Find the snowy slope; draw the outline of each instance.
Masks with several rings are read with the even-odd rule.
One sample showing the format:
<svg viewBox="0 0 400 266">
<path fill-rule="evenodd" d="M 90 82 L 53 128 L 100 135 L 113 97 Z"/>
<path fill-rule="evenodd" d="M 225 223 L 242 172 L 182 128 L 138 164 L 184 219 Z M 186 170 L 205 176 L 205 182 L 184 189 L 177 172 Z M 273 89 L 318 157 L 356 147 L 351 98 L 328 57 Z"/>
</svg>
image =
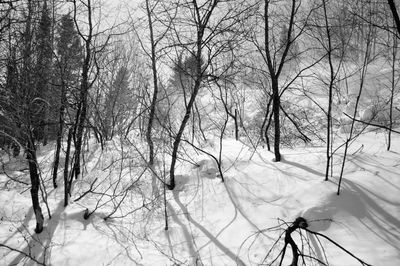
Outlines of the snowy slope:
<svg viewBox="0 0 400 266">
<path fill-rule="evenodd" d="M 200 168 L 183 162 L 177 169 L 177 188 L 173 191 L 167 191 L 167 207 L 169 230 L 165 231 L 163 203 L 161 199 L 154 205 L 120 219 L 102 219 L 110 210 L 109 205 L 99 209 L 87 220 L 82 219 L 85 208 L 93 209 L 98 198 L 94 195 L 63 208 L 63 188 L 49 191 L 49 205 L 53 214 L 52 219 L 46 221 L 46 229 L 39 235 L 33 235 L 34 217 L 30 204 L 29 191 L 17 190 L 14 185 L 9 189 L 4 185 L 0 192 L 0 242 L 24 252 L 50 265 L 267 265 L 278 255 L 283 243 L 282 239 L 265 259 L 270 249 L 286 227 L 282 221 L 293 222 L 296 217 L 302 216 L 308 220 L 310 229 L 326 235 L 366 262 L 373 265 L 400 265 L 400 138 L 396 136 L 393 151 L 385 151 L 384 134 L 371 132 L 362 136 L 352 145 L 345 172 L 340 196 L 336 195 L 337 174 L 341 163 L 341 153 L 335 157 L 334 177 L 329 182 L 324 182 L 325 155 L 323 147 L 300 147 L 294 150 L 283 150 L 283 162 L 273 163 L 273 154 L 260 148 L 253 156 L 253 150 L 232 139 L 226 139 L 223 143 L 223 164 L 225 183 L 221 182 L 214 163 L 205 155 L 192 155 L 199 162 Z M 323 248 L 318 244 L 318 239 L 303 232 L 304 252 L 332 265 L 360 265 L 359 262 L 332 244 L 320 238 Z M 92 166 L 89 161 L 88 179 L 92 170 L 96 177 L 100 177 L 111 155 L 117 156 L 118 152 L 101 153 L 99 148 L 92 151 Z M 0 265 L 34 265 L 31 260 L 20 254 L 0 248 Z M 139 194 L 131 193 L 124 208 L 137 204 Z M 206 147 L 209 152 L 217 155 L 217 147 Z M 289 265 L 291 253 L 289 248 L 284 265 Z M 300 234 L 293 237 L 301 248 Z M 145 186 L 151 182 L 142 182 L 142 188 L 149 193 Z M 113 178 L 113 172 L 107 172 L 107 178 Z M 1 175 L 1 185 L 8 178 Z M 306 265 L 320 265 L 315 261 Z M 280 265 L 278 260 L 272 265 Z"/>
</svg>

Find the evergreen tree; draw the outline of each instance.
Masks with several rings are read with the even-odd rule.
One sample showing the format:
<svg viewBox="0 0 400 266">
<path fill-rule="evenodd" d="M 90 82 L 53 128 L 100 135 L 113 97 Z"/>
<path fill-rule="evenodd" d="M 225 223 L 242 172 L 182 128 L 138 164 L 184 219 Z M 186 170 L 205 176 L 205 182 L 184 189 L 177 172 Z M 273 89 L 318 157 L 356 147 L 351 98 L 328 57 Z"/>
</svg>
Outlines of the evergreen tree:
<svg viewBox="0 0 400 266">
<path fill-rule="evenodd" d="M 37 139 L 43 140 L 43 144 L 46 145 L 48 138 L 49 109 L 53 99 L 50 99 L 50 82 L 52 74 L 52 55 L 51 32 L 51 20 L 46 0 L 43 5 L 37 36 L 37 45 L 36 49 L 37 53 L 36 72 L 36 98 L 40 99 L 35 102 L 39 111 L 37 119 L 38 126 L 36 132 L 35 131 Z"/>
<path fill-rule="evenodd" d="M 58 187 L 56 182 L 61 148 L 61 143 L 64 129 L 64 125 L 67 119 L 65 114 L 68 109 L 68 102 L 72 102 L 72 95 L 77 94 L 77 89 L 79 77 L 79 71 L 77 71 L 81 63 L 82 53 L 82 48 L 79 37 L 74 24 L 73 20 L 68 13 L 61 18 L 61 23 L 58 36 L 56 42 L 58 59 L 57 60 L 56 81 L 58 89 L 56 95 L 58 95 L 58 119 L 57 140 L 53 171 L 53 186 Z M 66 167 L 68 173 L 67 164 Z"/>
</svg>

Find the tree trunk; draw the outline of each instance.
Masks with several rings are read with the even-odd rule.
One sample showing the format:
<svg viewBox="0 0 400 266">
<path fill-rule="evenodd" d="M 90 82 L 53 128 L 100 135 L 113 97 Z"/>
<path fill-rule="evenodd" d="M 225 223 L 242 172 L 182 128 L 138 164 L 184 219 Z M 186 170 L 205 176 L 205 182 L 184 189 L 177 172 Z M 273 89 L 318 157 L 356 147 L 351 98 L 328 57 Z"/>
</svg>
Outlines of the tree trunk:
<svg viewBox="0 0 400 266">
<path fill-rule="evenodd" d="M 396 64 L 397 56 L 396 58 L 397 52 L 397 46 L 398 42 L 396 36 L 393 36 L 392 60 L 391 90 L 389 108 L 389 122 L 388 141 L 387 150 L 389 151 L 391 147 L 391 139 L 393 124 L 393 106 L 394 94 L 396 86 L 395 77 L 396 68 Z"/>
<path fill-rule="evenodd" d="M 85 50 L 86 54 L 84 62 L 82 68 L 82 76 L 80 90 L 80 101 L 78 110 L 77 115 L 77 130 L 75 138 L 76 138 L 75 149 L 75 156 L 74 169 L 75 177 L 78 178 L 80 174 L 80 161 L 82 145 L 83 137 L 84 125 L 86 120 L 87 106 L 87 101 L 89 86 L 89 73 L 91 57 L 91 44 L 93 31 L 91 2 L 92 1 L 88 0 L 86 5 L 87 9 L 88 16 L 89 32 L 85 40 Z M 76 5 L 75 7 L 75 13 L 76 11 Z"/>
<path fill-rule="evenodd" d="M 388 0 L 388 3 L 394 19 L 398 33 L 400 34 L 400 20 L 395 4 L 393 0 Z"/>
<path fill-rule="evenodd" d="M 325 181 L 328 181 L 330 167 L 333 167 L 330 165 L 332 154 L 331 150 L 332 144 L 332 138 L 331 140 L 332 132 L 332 116 L 333 86 L 335 78 L 334 70 L 332 60 L 332 46 L 331 37 L 328 20 L 326 5 L 326 1 L 323 0 L 323 5 L 325 24 L 325 28 L 327 36 L 328 46 L 328 59 L 330 72 L 329 91 L 328 103 L 327 122 L 327 132 L 326 155 L 326 162 Z"/>
<path fill-rule="evenodd" d="M 32 206 L 35 214 L 36 220 L 36 225 L 35 232 L 39 234 L 43 231 L 43 225 L 44 219 L 40 205 L 39 198 L 39 194 L 40 180 L 37 165 L 35 146 L 33 142 L 33 137 L 28 141 L 27 158 L 29 167 L 31 184 L 31 188 L 30 190 L 32 202 Z"/>
<path fill-rule="evenodd" d="M 71 127 L 68 132 L 67 144 L 67 148 L 65 157 L 64 176 L 64 206 L 65 208 L 68 204 L 68 201 L 70 192 L 69 183 L 69 172 L 68 174 L 69 166 L 70 153 L 72 138 L 73 132 L 73 128 Z"/>
<path fill-rule="evenodd" d="M 235 109 L 234 121 L 235 125 L 235 138 L 237 142 L 239 139 L 239 133 L 238 118 L 238 111 L 239 110 Z"/>
<path fill-rule="evenodd" d="M 363 65 L 361 70 L 361 74 L 360 83 L 358 94 L 356 99 L 355 108 L 353 113 L 351 126 L 349 136 L 346 141 L 342 164 L 339 179 L 337 193 L 338 196 L 340 193 L 341 184 L 343 176 L 345 165 L 348 149 L 351 139 L 352 141 L 352 136 L 356 119 L 356 116 L 362 93 L 364 85 L 365 79 L 367 73 L 367 69 L 370 55 L 370 50 L 371 44 L 370 39 L 372 26 L 370 24 L 369 27 L 369 32 L 367 38 L 366 48 L 364 56 Z"/>
<path fill-rule="evenodd" d="M 170 168 L 170 182 L 167 186 L 168 190 L 173 190 L 175 187 L 175 166 L 177 158 L 177 155 L 182 136 L 187 123 L 190 117 L 191 111 L 195 102 L 196 97 L 200 89 L 201 83 L 203 77 L 202 66 L 202 51 L 204 31 L 205 31 L 207 24 L 214 9 L 217 5 L 219 1 L 215 0 L 210 4 L 210 8 L 204 16 L 205 17 L 201 18 L 200 9 L 195 0 L 193 2 L 195 12 L 197 27 L 196 52 L 196 63 L 195 82 L 193 90 L 188 104 L 186 107 L 185 115 L 182 121 L 178 132 L 174 140 L 173 145 L 172 158 Z"/>
<path fill-rule="evenodd" d="M 57 131 L 57 135 L 56 148 L 54 163 L 53 168 L 53 184 L 54 188 L 57 188 L 57 180 L 56 182 L 58 172 L 59 160 L 60 155 L 62 138 L 64 125 L 64 112 L 66 99 L 65 94 L 65 86 L 64 82 L 62 82 L 61 87 L 61 98 L 59 113 L 59 127 Z"/>
<path fill-rule="evenodd" d="M 175 186 L 175 178 L 174 173 L 177 156 L 178 151 L 182 136 L 187 123 L 190 117 L 191 111 L 196 97 L 200 87 L 200 79 L 198 78 L 195 83 L 195 87 L 190 99 L 188 105 L 186 109 L 185 115 L 182 121 L 178 132 L 173 143 L 173 148 L 171 164 L 170 169 L 170 184 L 167 184 L 167 188 L 170 190 L 173 190 Z"/>
<path fill-rule="evenodd" d="M 265 32 L 264 36 L 265 54 L 266 61 L 269 72 L 271 77 L 272 97 L 273 104 L 272 109 L 274 120 L 274 147 L 275 161 L 277 162 L 281 161 L 280 146 L 280 105 L 279 82 L 279 78 L 283 68 L 290 47 L 292 43 L 291 35 L 293 30 L 294 21 L 294 17 L 296 13 L 296 1 L 292 0 L 291 12 L 288 30 L 287 31 L 287 39 L 285 44 L 285 48 L 283 52 L 279 62 L 275 62 L 275 56 L 271 55 L 270 45 L 269 30 L 269 20 L 270 16 L 269 11 L 270 0 L 265 0 L 264 11 L 264 24 Z"/>
<path fill-rule="evenodd" d="M 279 88 L 278 79 L 274 77 L 271 77 L 273 94 L 272 96 L 273 98 L 273 106 L 274 128 L 274 149 L 275 161 L 277 162 L 281 161 L 280 146 L 280 101 Z"/>
</svg>

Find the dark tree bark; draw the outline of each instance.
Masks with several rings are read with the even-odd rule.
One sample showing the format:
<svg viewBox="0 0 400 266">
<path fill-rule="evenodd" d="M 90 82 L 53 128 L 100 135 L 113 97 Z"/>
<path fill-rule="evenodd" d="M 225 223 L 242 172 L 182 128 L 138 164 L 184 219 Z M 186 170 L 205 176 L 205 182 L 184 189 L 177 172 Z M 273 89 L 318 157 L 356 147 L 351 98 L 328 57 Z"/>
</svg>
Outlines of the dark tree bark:
<svg viewBox="0 0 400 266">
<path fill-rule="evenodd" d="M 235 124 L 235 138 L 238 142 L 239 138 L 239 134 L 238 119 L 238 111 L 236 108 L 235 110 L 234 120 Z"/>
<path fill-rule="evenodd" d="M 271 78 L 272 89 L 273 93 L 272 97 L 273 99 L 273 104 L 272 111 L 273 109 L 274 127 L 274 149 L 275 161 L 277 162 L 281 161 L 280 144 L 280 105 L 279 86 L 278 79 L 274 74 Z"/>
<path fill-rule="evenodd" d="M 35 232 L 40 234 L 43 230 L 43 225 L 44 219 L 40 205 L 39 199 L 39 195 L 40 179 L 37 167 L 36 153 L 34 141 L 32 134 L 28 142 L 28 146 L 26 152 L 29 167 L 31 184 L 30 195 L 31 193 L 32 205 L 36 220 L 36 225 Z"/>
<path fill-rule="evenodd" d="M 395 4 L 393 0 L 388 0 L 388 3 L 394 19 L 396 26 L 397 30 L 400 36 L 400 20 Z"/>
<path fill-rule="evenodd" d="M 272 97 L 269 97 L 268 103 L 267 104 L 266 111 L 262 125 L 260 135 L 261 139 L 264 139 L 267 145 L 267 150 L 270 151 L 270 143 L 269 136 L 268 134 L 271 123 L 273 112 L 270 113 L 270 109 L 272 102 Z"/>
<path fill-rule="evenodd" d="M 54 161 L 53 170 L 53 177 L 52 175 L 54 189 L 55 188 L 57 188 L 57 178 L 59 162 L 61 147 L 64 125 L 64 114 L 66 98 L 65 91 L 65 85 L 63 81 L 62 80 L 61 89 L 60 107 L 59 110 L 59 123 L 57 132 L 56 147 L 55 157 Z"/>
<path fill-rule="evenodd" d="M 199 78 L 197 78 L 195 84 L 193 92 L 189 101 L 188 106 L 186 109 L 185 115 L 181 123 L 178 133 L 175 138 L 173 145 L 172 159 L 170 169 L 170 184 L 167 184 L 167 188 L 170 190 L 173 190 L 175 186 L 175 166 L 177 159 L 177 154 L 184 130 L 189 119 L 194 102 L 195 99 L 200 88 L 200 84 L 201 82 Z"/>
<path fill-rule="evenodd" d="M 67 144 L 67 148 L 65 157 L 64 176 L 64 206 L 65 208 L 68 204 L 69 200 L 70 189 L 69 167 L 70 153 L 72 142 L 73 131 L 74 131 L 72 127 L 71 127 L 68 132 Z M 71 180 L 73 175 L 71 173 Z"/>
<path fill-rule="evenodd" d="M 290 48 L 293 42 L 292 37 L 293 28 L 294 22 L 294 17 L 296 13 L 296 0 L 291 0 L 291 10 L 290 17 L 289 26 L 286 33 L 287 37 L 286 41 L 284 45 L 284 50 L 281 57 L 279 62 L 275 62 L 274 58 L 271 54 L 270 46 L 269 25 L 269 18 L 270 20 L 269 11 L 269 0 L 265 0 L 264 11 L 264 20 L 265 34 L 264 38 L 265 44 L 265 56 L 271 80 L 272 94 L 272 107 L 274 122 L 274 147 L 275 161 L 277 162 L 281 161 L 280 144 L 280 103 L 279 80 L 287 56 Z"/>
</svg>

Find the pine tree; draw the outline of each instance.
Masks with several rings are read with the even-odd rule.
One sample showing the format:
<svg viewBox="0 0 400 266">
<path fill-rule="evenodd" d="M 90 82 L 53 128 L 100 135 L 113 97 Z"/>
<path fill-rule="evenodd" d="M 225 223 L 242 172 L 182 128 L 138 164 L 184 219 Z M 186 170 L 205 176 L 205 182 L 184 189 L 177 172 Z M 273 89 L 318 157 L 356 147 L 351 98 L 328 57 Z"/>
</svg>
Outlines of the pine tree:
<svg viewBox="0 0 400 266">
<path fill-rule="evenodd" d="M 36 48 L 37 55 L 36 70 L 36 97 L 40 100 L 36 101 L 38 111 L 39 109 L 37 120 L 38 126 L 36 131 L 37 139 L 43 140 L 43 145 L 47 145 L 48 137 L 49 110 L 51 102 L 50 95 L 50 82 L 52 74 L 52 59 L 51 30 L 51 20 L 46 0 L 43 5 L 37 36 L 37 42 L 38 44 Z"/>
<path fill-rule="evenodd" d="M 72 18 L 68 13 L 61 18 L 61 23 L 58 36 L 56 42 L 58 59 L 57 60 L 56 73 L 57 87 L 59 88 L 57 94 L 59 103 L 57 104 L 58 108 L 58 125 L 56 142 L 57 140 L 53 171 L 53 186 L 58 187 L 56 182 L 61 148 L 61 143 L 66 119 L 65 114 L 69 106 L 66 104 L 71 100 L 67 100 L 68 96 L 75 94 L 79 75 L 78 71 L 76 71 L 81 63 L 82 53 L 82 46 Z M 68 165 L 65 165 L 66 172 L 68 175 Z M 69 157 L 68 153 L 65 157 Z"/>
</svg>

